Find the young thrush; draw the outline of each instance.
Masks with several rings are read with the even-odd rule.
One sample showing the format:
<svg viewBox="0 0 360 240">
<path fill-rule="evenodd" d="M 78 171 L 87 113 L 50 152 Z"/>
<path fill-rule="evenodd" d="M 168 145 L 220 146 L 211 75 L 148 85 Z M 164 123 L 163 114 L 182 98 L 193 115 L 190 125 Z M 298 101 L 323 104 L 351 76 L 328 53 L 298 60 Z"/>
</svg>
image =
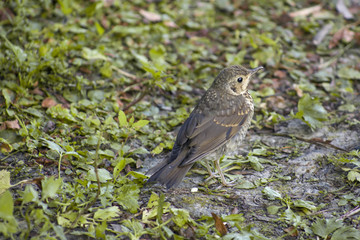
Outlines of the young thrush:
<svg viewBox="0 0 360 240">
<path fill-rule="evenodd" d="M 220 175 L 223 184 L 227 185 L 223 174 L 219 165 L 219 157 L 228 152 L 232 152 L 236 150 L 240 142 L 244 138 L 249 127 L 253 116 L 254 110 L 253 100 L 247 89 L 251 77 L 264 67 L 259 67 L 252 69 L 247 69 L 241 66 L 231 66 L 222 70 L 215 79 L 211 86 L 202 97 L 188 118 L 181 127 L 179 131 L 170 156 L 166 160 L 149 170 L 147 174 L 151 175 L 147 182 L 158 182 L 169 188 L 178 186 L 186 174 L 196 161 L 200 160 L 210 154 L 215 156 L 215 165 Z"/>
</svg>

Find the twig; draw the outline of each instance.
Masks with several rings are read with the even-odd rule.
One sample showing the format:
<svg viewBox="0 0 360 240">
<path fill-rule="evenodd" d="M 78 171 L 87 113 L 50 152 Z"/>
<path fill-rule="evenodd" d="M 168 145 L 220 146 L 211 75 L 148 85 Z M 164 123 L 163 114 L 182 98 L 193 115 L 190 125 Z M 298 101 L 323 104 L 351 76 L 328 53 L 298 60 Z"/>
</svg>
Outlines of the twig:
<svg viewBox="0 0 360 240">
<path fill-rule="evenodd" d="M 312 144 L 316 144 L 325 147 L 330 147 L 344 152 L 348 152 L 349 151 L 342 148 L 336 146 L 330 143 L 329 143 L 322 141 L 310 139 L 307 139 L 293 135 L 282 134 L 274 133 L 273 134 L 273 135 L 283 137 L 291 138 L 295 138 L 297 140 L 304 141 L 302 142 L 307 142 Z"/>
<path fill-rule="evenodd" d="M 344 219 L 356 214 L 360 212 L 360 206 L 358 206 L 356 207 L 340 217 L 338 220 L 344 220 Z"/>
<path fill-rule="evenodd" d="M 339 58 L 349 49 L 355 44 L 355 41 L 353 41 L 351 42 L 342 49 L 340 49 L 338 54 L 332 57 L 326 62 L 323 63 L 318 66 L 318 70 L 323 69 L 327 67 L 337 60 Z"/>
<path fill-rule="evenodd" d="M 4 155 L 6 156 L 2 158 L 1 157 L 0 162 L 5 160 L 9 157 L 18 153 L 20 150 L 17 150 L 13 152 L 8 154 L 9 155 Z"/>
<path fill-rule="evenodd" d="M 112 66 L 112 69 L 116 70 L 117 72 L 125 76 L 134 80 L 135 80 L 139 79 L 134 75 L 125 71 L 122 70 L 114 66 Z"/>
<path fill-rule="evenodd" d="M 128 109 L 142 100 L 148 93 L 148 89 L 145 89 L 140 95 L 137 99 L 135 99 L 122 109 L 124 110 L 122 111 L 127 111 Z"/>
<path fill-rule="evenodd" d="M 316 12 L 319 12 L 322 8 L 322 6 L 321 5 L 317 5 L 312 7 L 302 9 L 294 12 L 289 13 L 289 16 L 292 17 L 292 18 L 301 16 L 304 17 L 308 15 L 312 14 Z"/>
</svg>

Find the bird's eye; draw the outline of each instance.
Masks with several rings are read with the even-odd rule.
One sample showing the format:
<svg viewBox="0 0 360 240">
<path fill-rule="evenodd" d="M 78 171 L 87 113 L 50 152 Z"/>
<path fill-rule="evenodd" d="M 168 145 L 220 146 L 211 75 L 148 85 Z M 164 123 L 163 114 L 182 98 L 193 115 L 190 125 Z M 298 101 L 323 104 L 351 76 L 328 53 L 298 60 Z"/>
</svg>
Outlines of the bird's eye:
<svg viewBox="0 0 360 240">
<path fill-rule="evenodd" d="M 236 80 L 240 83 L 244 80 L 242 79 L 244 78 L 240 77 Z"/>
</svg>

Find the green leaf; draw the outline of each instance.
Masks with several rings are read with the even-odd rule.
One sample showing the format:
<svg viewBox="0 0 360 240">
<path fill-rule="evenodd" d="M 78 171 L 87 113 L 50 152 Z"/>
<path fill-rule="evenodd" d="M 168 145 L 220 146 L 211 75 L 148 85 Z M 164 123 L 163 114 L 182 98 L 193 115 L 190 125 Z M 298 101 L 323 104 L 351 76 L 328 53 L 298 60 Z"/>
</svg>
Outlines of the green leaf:
<svg viewBox="0 0 360 240">
<path fill-rule="evenodd" d="M 158 200 L 157 211 L 157 213 L 156 217 L 158 222 L 161 223 L 162 223 L 162 219 L 165 201 L 165 195 L 162 193 L 161 192 Z"/>
<path fill-rule="evenodd" d="M 308 94 L 304 94 L 304 96 L 299 100 L 298 105 L 298 111 L 295 117 L 298 118 L 302 120 L 310 126 L 312 130 L 313 130 L 322 126 L 322 122 L 327 120 L 327 116 L 328 114 L 327 112 L 321 104 L 318 98 L 313 98 Z"/>
<path fill-rule="evenodd" d="M 72 2 L 69 0 L 58 0 L 59 4 L 60 4 L 60 8 L 63 13 L 63 14 L 68 15 L 71 13 L 72 13 L 73 9 L 71 8 Z"/>
<path fill-rule="evenodd" d="M 334 217 L 333 219 L 325 219 L 327 220 L 321 219 L 317 220 L 311 227 L 314 233 L 319 236 L 325 239 L 327 239 L 327 236 L 333 232 L 337 229 L 343 226 L 343 224 L 341 221 L 337 221 Z"/>
<path fill-rule="evenodd" d="M 105 98 L 105 92 L 102 90 L 92 90 L 88 92 L 88 96 L 92 101 L 99 102 L 103 101 Z"/>
<path fill-rule="evenodd" d="M 31 202 L 37 202 L 39 198 L 38 193 L 34 188 L 32 185 L 26 185 L 25 189 L 22 193 L 23 203 L 25 204 Z"/>
<path fill-rule="evenodd" d="M 36 109 L 31 107 L 32 108 L 23 109 L 23 112 L 25 112 L 36 117 L 41 118 L 43 117 L 43 113 L 40 111 Z"/>
<path fill-rule="evenodd" d="M 225 55 L 226 61 L 227 61 L 229 65 L 235 65 L 242 64 L 242 63 L 244 60 L 244 58 L 247 52 L 246 50 L 243 50 L 239 51 L 239 52 L 235 54 L 227 53 Z"/>
<path fill-rule="evenodd" d="M 43 138 L 40 139 L 47 144 L 45 145 L 50 149 L 55 151 L 59 154 L 61 154 L 65 152 L 62 147 L 57 144 L 56 143 Z"/>
<path fill-rule="evenodd" d="M 165 144 L 164 143 L 160 143 L 159 145 L 154 148 L 151 152 L 151 154 L 158 154 L 162 152 L 165 146 Z"/>
<path fill-rule="evenodd" d="M 132 124 L 132 127 L 136 129 L 139 129 L 147 125 L 149 122 L 148 120 L 140 120 Z"/>
<path fill-rule="evenodd" d="M 140 147 L 136 149 L 130 152 L 133 154 L 147 154 L 150 152 L 144 147 Z"/>
<path fill-rule="evenodd" d="M 119 124 L 120 127 L 127 127 L 128 125 L 127 119 L 125 114 L 121 109 L 118 114 Z"/>
<path fill-rule="evenodd" d="M 26 61 L 27 55 L 27 53 L 20 47 L 11 43 L 5 36 L 1 35 L 0 36 L 2 36 L 5 41 L 5 46 L 13 52 L 16 58 L 15 58 L 18 64 L 22 64 Z"/>
<path fill-rule="evenodd" d="M 278 213 L 279 209 L 280 209 L 284 206 L 279 206 L 271 205 L 273 206 L 269 206 L 267 207 L 267 211 L 269 214 L 273 214 L 274 215 Z"/>
<path fill-rule="evenodd" d="M 269 187 L 265 187 L 262 192 L 265 195 L 271 200 L 280 199 L 282 199 L 281 193 L 277 191 L 272 189 Z"/>
<path fill-rule="evenodd" d="M 103 27 L 96 21 L 95 24 L 96 29 L 99 35 L 102 36 L 103 35 L 105 31 Z"/>
<path fill-rule="evenodd" d="M 106 60 L 104 61 L 108 60 L 108 58 L 97 50 L 96 49 L 92 49 L 85 47 L 82 50 L 82 55 L 85 59 L 90 60 L 95 60 L 99 59 L 102 60 Z"/>
<path fill-rule="evenodd" d="M 352 182 L 356 180 L 356 181 L 360 182 L 360 173 L 356 171 L 350 171 L 348 174 L 347 179 L 348 177 L 348 180 L 352 181 Z"/>
<path fill-rule="evenodd" d="M 61 104 L 59 104 L 55 106 L 48 109 L 46 112 L 48 114 L 52 117 L 55 118 L 62 120 L 67 120 L 71 122 L 76 122 L 76 120 L 70 113 L 69 109 L 65 108 L 62 107 Z"/>
<path fill-rule="evenodd" d="M 335 231 L 331 238 L 331 240 L 353 240 L 360 239 L 360 231 L 357 229 L 353 228 L 349 226 L 345 226 Z"/>
<path fill-rule="evenodd" d="M 114 174 L 115 179 L 124 168 L 126 165 L 126 159 L 122 158 L 116 165 L 114 168 L 113 174 L 114 172 Z"/>
<path fill-rule="evenodd" d="M 7 191 L 0 195 L 0 218 L 7 219 L 13 217 L 13 213 L 14 205 L 13 199 L 11 193 L 8 191 Z"/>
<path fill-rule="evenodd" d="M 147 176 L 141 173 L 133 171 L 130 171 L 127 175 L 127 176 L 130 175 L 134 177 L 136 179 L 144 179 L 148 178 Z"/>
<path fill-rule="evenodd" d="M 11 187 L 10 180 L 10 172 L 9 172 L 5 170 L 1 170 L 0 173 L 0 195 L 4 192 L 9 188 Z"/>
<path fill-rule="evenodd" d="M 340 78 L 349 79 L 360 79 L 360 71 L 357 70 L 352 68 L 346 67 L 342 67 L 344 68 L 339 69 L 337 73 L 337 74 Z"/>
<path fill-rule="evenodd" d="M 300 199 L 293 201 L 295 207 L 305 208 L 312 211 L 316 210 L 316 207 L 313 202 Z"/>
<path fill-rule="evenodd" d="M 18 223 L 13 215 L 14 203 L 11 193 L 7 191 L 0 195 L 0 220 L 1 218 L 0 225 L 0 233 L 2 233 L 6 240 L 10 234 L 18 232 L 17 231 Z"/>
<path fill-rule="evenodd" d="M 222 220 L 227 222 L 230 221 L 240 223 L 238 222 L 243 222 L 245 221 L 245 217 L 244 219 L 243 214 L 232 214 L 222 217 Z"/>
<path fill-rule="evenodd" d="M 54 198 L 57 196 L 56 194 L 63 182 L 62 178 L 56 178 L 56 180 L 54 176 L 52 176 L 49 178 L 46 177 L 41 181 L 42 185 L 42 198 L 43 200 L 49 198 Z"/>
<path fill-rule="evenodd" d="M 108 180 L 111 180 L 112 178 L 112 177 L 109 171 L 105 169 L 98 169 L 99 182 L 104 183 Z M 95 171 L 94 169 L 90 169 L 88 172 L 86 179 L 96 182 L 97 180 L 96 176 Z"/>
<path fill-rule="evenodd" d="M 103 209 L 99 209 L 95 212 L 94 217 L 95 220 L 109 220 L 118 216 L 119 216 L 120 212 L 119 207 L 115 206 L 114 206 Z"/>
<path fill-rule="evenodd" d="M 100 68 L 100 72 L 102 75 L 103 76 L 107 78 L 111 78 L 112 76 L 112 66 L 110 62 L 105 62 L 103 66 Z"/>
<path fill-rule="evenodd" d="M 3 95 L 5 100 L 6 108 L 10 108 L 9 107 L 12 102 L 12 100 L 15 96 L 15 94 L 10 90 L 6 88 L 3 88 L 2 91 L 2 95 Z"/>
<path fill-rule="evenodd" d="M 248 160 L 252 167 L 257 171 L 262 171 L 264 170 L 264 166 L 261 164 L 260 159 L 261 158 L 257 158 L 259 157 L 249 155 L 248 158 Z"/>
<path fill-rule="evenodd" d="M 242 189 L 252 189 L 256 187 L 255 184 L 254 184 L 248 180 L 244 180 L 242 181 L 238 184 L 236 184 L 235 188 Z"/>
<path fill-rule="evenodd" d="M 172 219 L 177 226 L 181 228 L 190 220 L 190 215 L 188 210 L 183 209 L 171 208 L 170 211 L 173 215 Z"/>
<path fill-rule="evenodd" d="M 124 209 L 128 210 L 132 213 L 136 213 L 139 206 L 138 200 L 139 196 L 140 189 L 139 188 L 136 184 L 128 183 L 124 185 L 117 189 L 115 199 L 120 205 L 124 207 Z"/>
</svg>

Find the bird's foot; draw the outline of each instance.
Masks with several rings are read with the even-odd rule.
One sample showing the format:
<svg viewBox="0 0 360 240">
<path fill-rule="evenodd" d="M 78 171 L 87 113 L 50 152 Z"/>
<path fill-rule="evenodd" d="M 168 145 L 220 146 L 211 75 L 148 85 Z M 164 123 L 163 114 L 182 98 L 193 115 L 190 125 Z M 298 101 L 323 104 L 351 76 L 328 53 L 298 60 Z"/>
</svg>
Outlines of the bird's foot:
<svg viewBox="0 0 360 240">
<path fill-rule="evenodd" d="M 236 180 L 228 182 L 224 179 L 224 182 L 221 178 L 222 185 L 220 185 L 216 188 L 217 190 L 223 187 L 232 187 L 236 185 Z"/>
<path fill-rule="evenodd" d="M 205 179 L 205 182 L 207 182 L 212 179 L 215 178 L 219 178 L 219 175 L 216 174 L 211 172 L 212 173 L 208 175 L 211 175 L 209 177 Z"/>
</svg>

